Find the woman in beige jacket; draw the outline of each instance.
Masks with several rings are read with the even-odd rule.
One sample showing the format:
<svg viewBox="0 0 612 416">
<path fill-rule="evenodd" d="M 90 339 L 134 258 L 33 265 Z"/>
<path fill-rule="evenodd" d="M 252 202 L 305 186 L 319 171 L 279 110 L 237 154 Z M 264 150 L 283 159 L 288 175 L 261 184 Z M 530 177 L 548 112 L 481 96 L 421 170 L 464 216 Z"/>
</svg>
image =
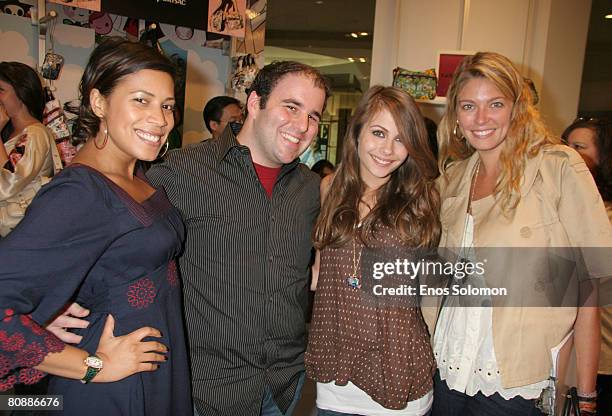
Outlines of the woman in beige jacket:
<svg viewBox="0 0 612 416">
<path fill-rule="evenodd" d="M 531 94 L 522 77 L 508 59 L 496 53 L 483 52 L 465 59 L 456 71 L 447 96 L 447 110 L 439 128 L 441 179 L 440 177 L 442 234 L 440 245 L 458 253 L 462 260 L 486 262 L 481 247 L 491 258 L 483 276 L 471 276 L 460 284 L 484 287 L 504 287 L 508 296 L 485 296 L 477 298 L 479 307 L 462 307 L 475 299 L 448 298 L 429 320 L 438 371 L 435 382 L 433 415 L 541 415 L 538 398 L 551 391 L 551 376 L 560 376 L 573 338 L 578 363 L 577 380 L 581 410 L 586 415 L 594 409 L 595 383 L 599 344 L 599 309 L 575 302 L 570 307 L 559 300 L 578 293 L 576 278 L 565 281 L 565 292 L 556 299 L 545 296 L 561 277 L 552 261 L 551 248 L 577 247 L 583 256 L 586 280 L 612 275 L 610 259 L 594 258 L 603 251 L 584 247 L 612 247 L 612 231 L 602 202 L 589 171 L 578 154 L 564 145 L 546 129 L 531 102 Z"/>
</svg>

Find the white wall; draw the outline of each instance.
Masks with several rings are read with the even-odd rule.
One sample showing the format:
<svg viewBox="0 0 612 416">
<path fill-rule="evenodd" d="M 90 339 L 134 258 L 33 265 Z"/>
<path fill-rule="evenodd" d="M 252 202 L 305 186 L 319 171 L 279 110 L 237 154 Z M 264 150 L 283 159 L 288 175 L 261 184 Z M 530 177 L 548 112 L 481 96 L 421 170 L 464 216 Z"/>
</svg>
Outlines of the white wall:
<svg viewBox="0 0 612 416">
<path fill-rule="evenodd" d="M 371 83 L 391 84 L 392 78 L 391 72 L 396 65 L 412 70 L 423 70 L 437 66 L 437 53 L 441 50 L 495 51 L 505 55 L 511 59 L 524 76 L 532 78 L 541 95 L 540 109 L 553 131 L 559 133 L 576 117 L 579 95 L 591 0 L 430 0 L 426 2 L 418 0 L 377 0 L 373 45 Z M 424 114 L 438 121 L 444 109 L 443 105 L 431 104 L 420 104 Z"/>
<path fill-rule="evenodd" d="M 543 80 L 541 90 L 541 108 L 547 122 L 558 135 L 575 119 L 577 113 L 580 95 L 581 82 L 591 5 L 591 0 L 553 0 L 551 4 L 545 55 L 543 67 L 532 66 L 534 70 L 542 74 Z"/>
</svg>

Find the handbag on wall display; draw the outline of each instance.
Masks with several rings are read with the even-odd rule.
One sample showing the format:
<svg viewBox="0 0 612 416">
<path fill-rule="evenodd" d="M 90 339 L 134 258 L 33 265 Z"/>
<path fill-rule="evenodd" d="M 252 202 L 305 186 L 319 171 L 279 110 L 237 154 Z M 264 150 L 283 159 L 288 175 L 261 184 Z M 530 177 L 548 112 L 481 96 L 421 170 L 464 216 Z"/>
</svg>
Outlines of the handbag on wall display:
<svg viewBox="0 0 612 416">
<path fill-rule="evenodd" d="M 244 93 L 251 85 L 259 69 L 255 61 L 255 57 L 250 54 L 240 56 L 232 59 L 232 66 L 235 68 L 232 76 L 230 80 L 230 88 L 236 93 Z"/>
<path fill-rule="evenodd" d="M 224 23 L 224 12 L 221 10 L 217 10 L 217 11 L 213 13 L 210 19 L 211 19 L 211 23 L 210 23 L 213 30 L 217 32 L 222 32 L 225 30 Z"/>
<path fill-rule="evenodd" d="M 64 57 L 52 51 L 46 53 L 42 66 L 41 73 L 43 78 L 50 80 L 57 80 L 62 69 L 64 64 Z"/>
<path fill-rule="evenodd" d="M 45 87 L 45 96 L 46 102 L 43 114 L 43 122 L 54 134 L 57 147 L 63 165 L 65 166 L 71 163 L 77 151 L 76 147 L 72 143 L 72 133 L 69 127 L 60 102 L 54 96 L 51 90 Z"/>
<path fill-rule="evenodd" d="M 227 12 L 225 17 L 226 21 L 226 30 L 238 30 L 243 28 L 244 26 L 242 16 L 236 11 L 229 11 L 231 12 Z"/>
<path fill-rule="evenodd" d="M 393 70 L 393 86 L 401 89 L 405 91 L 415 99 L 433 99 L 436 97 L 437 79 L 435 69 L 428 69 L 424 71 L 411 71 L 398 67 Z"/>
</svg>

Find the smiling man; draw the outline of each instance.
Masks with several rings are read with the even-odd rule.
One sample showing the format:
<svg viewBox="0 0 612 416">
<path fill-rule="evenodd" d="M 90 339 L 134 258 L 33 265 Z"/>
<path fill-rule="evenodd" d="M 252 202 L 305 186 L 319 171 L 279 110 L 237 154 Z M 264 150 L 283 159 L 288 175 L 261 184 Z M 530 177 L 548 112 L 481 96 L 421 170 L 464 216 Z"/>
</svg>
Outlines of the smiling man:
<svg viewBox="0 0 612 416">
<path fill-rule="evenodd" d="M 318 131 L 318 126 L 329 92 L 325 79 L 314 68 L 295 62 L 277 62 L 264 67 L 254 80 L 246 102 L 247 117 L 237 138 L 228 127 L 219 138 L 170 153 L 164 162 L 153 167 L 147 174 L 154 184 L 164 186 L 172 203 L 181 211 L 187 227 L 187 237 L 184 254 L 180 260 L 191 361 L 194 404 L 199 416 L 220 415 L 274 415 L 291 414 L 300 396 L 304 376 L 305 318 L 312 228 L 319 210 L 319 178 L 298 161 L 298 157 L 308 147 Z"/>
</svg>

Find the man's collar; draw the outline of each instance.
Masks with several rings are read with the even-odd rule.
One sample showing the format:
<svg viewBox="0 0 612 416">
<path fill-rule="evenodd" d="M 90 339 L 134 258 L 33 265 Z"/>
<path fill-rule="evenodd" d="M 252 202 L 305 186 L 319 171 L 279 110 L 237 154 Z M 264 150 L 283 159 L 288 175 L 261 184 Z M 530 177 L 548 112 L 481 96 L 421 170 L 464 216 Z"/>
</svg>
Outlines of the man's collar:
<svg viewBox="0 0 612 416">
<path fill-rule="evenodd" d="M 239 147 L 243 148 L 248 149 L 247 147 L 242 145 L 237 141 L 236 136 L 233 131 L 228 125 L 217 139 L 218 144 L 217 149 L 217 161 L 220 162 L 223 160 L 232 147 Z"/>
</svg>

